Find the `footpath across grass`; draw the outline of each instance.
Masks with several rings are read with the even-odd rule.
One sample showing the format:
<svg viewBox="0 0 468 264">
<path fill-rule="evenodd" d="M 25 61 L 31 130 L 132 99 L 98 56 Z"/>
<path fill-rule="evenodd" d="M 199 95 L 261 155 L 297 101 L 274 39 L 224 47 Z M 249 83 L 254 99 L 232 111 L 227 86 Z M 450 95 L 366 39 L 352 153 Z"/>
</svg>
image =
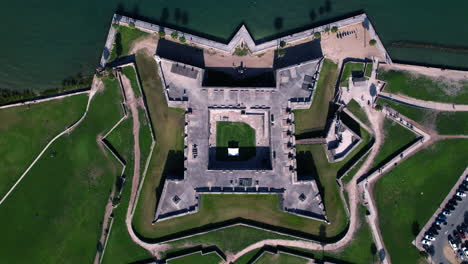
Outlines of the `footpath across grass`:
<svg viewBox="0 0 468 264">
<path fill-rule="evenodd" d="M 403 104 L 398 103 L 387 99 L 379 98 L 377 103 L 383 106 L 388 106 L 392 108 L 398 112 L 419 123 L 429 128 L 436 130 L 439 134 L 446 135 L 468 135 L 468 122 L 465 121 L 468 120 L 468 112 L 454 112 L 438 111 L 414 107 Z"/>
<path fill-rule="evenodd" d="M 7 199 L 0 208 L 0 231 L 2 238 L 0 242 L 0 255 L 4 263 L 29 263 L 33 257 L 35 263 L 88 263 L 92 262 L 96 253 L 96 247 L 101 231 L 101 227 L 105 206 L 116 177 L 120 175 L 121 167 L 114 157 L 101 145 L 98 138 L 109 130 L 122 117 L 121 103 L 122 97 L 115 81 L 105 80 L 106 89 L 95 94 L 86 117 L 70 134 L 63 136 L 53 143 L 43 156 Z"/>
<path fill-rule="evenodd" d="M 175 252 L 187 247 L 197 245 L 210 246 L 215 245 L 225 253 L 232 252 L 230 253 L 235 253 L 243 249 L 249 245 L 264 239 L 291 239 L 298 240 L 286 235 L 282 235 L 246 226 L 238 225 L 235 226 L 214 231 L 204 234 L 194 236 L 190 238 L 177 240 L 169 243 L 172 247 L 166 253 Z"/>
<path fill-rule="evenodd" d="M 458 81 L 449 80 L 444 78 L 435 79 L 428 76 L 412 73 L 407 71 L 385 70 L 381 67 L 378 72 L 378 79 L 388 82 L 383 90 L 386 92 L 405 95 L 411 97 L 423 100 L 460 104 L 468 104 L 468 80 Z"/>
<path fill-rule="evenodd" d="M 138 82 L 137 75 L 135 69 L 131 66 L 127 66 L 122 68 L 122 72 L 130 81 L 132 88 L 134 92 L 135 98 L 137 98 L 141 97 L 141 94 Z"/>
<path fill-rule="evenodd" d="M 0 110 L 0 170 L 0 199 L 3 197 L 42 150 L 54 137 L 78 120 L 84 114 L 88 99 L 88 94 L 82 94 L 61 99 L 35 104 L 8 108 Z"/>
<path fill-rule="evenodd" d="M 451 139 L 437 142 L 406 160 L 381 178 L 375 185 L 373 191 L 378 211 L 380 228 L 385 245 L 394 263 L 410 264 L 419 263 L 420 259 L 418 251 L 411 243 L 421 228 L 428 221 L 455 183 L 468 164 L 465 153 L 468 148 L 468 140 L 458 139 Z"/>
<path fill-rule="evenodd" d="M 329 106 L 329 102 L 333 99 L 335 86 L 338 76 L 338 65 L 327 59 L 324 59 L 315 93 L 313 97 L 312 105 L 309 109 L 299 110 L 294 110 L 295 123 L 296 135 L 311 133 L 323 130 L 326 123 Z"/>
<path fill-rule="evenodd" d="M 122 191 L 121 200 L 118 208 L 114 209 L 114 222 L 110 234 L 105 254 L 103 259 L 103 263 L 117 263 L 121 262 L 128 263 L 150 258 L 151 254 L 133 242 L 128 233 L 125 220 L 131 192 L 134 166 L 133 139 L 133 118 L 130 116 L 125 120 L 108 136 L 108 140 L 119 154 L 126 161 L 126 168 L 124 173 L 126 180 Z M 143 109 L 139 106 L 138 111 L 138 116 L 140 123 L 139 137 L 140 153 L 140 179 L 142 178 L 147 159 L 150 155 L 152 140 L 150 125 Z M 139 90 L 133 86 L 138 84 L 132 82 L 132 89 Z M 127 114 L 131 115 L 130 110 Z"/>
</svg>

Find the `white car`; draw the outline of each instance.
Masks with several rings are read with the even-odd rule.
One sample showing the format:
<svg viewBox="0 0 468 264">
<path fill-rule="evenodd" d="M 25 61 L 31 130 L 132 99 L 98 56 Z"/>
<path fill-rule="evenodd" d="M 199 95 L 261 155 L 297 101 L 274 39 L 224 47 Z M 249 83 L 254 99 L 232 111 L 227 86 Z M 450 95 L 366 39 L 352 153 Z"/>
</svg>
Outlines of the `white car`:
<svg viewBox="0 0 468 264">
<path fill-rule="evenodd" d="M 443 210 L 442 214 L 446 216 L 450 216 L 451 214 L 449 210 Z"/>
<path fill-rule="evenodd" d="M 463 245 L 462 250 L 466 258 L 468 258 L 468 249 L 464 246 Z"/>
<path fill-rule="evenodd" d="M 427 235 L 426 235 L 423 237 L 427 240 L 434 241 L 436 240 L 433 236 Z"/>
<path fill-rule="evenodd" d="M 450 240 L 449 243 L 451 247 L 455 252 L 458 248 L 456 244 L 451 242 Z"/>
<path fill-rule="evenodd" d="M 424 239 L 421 241 L 423 245 L 427 245 L 430 246 L 432 244 L 429 240 L 425 239 Z"/>
<path fill-rule="evenodd" d="M 460 197 L 466 197 L 466 194 L 462 192 L 457 192 L 456 195 Z"/>
</svg>

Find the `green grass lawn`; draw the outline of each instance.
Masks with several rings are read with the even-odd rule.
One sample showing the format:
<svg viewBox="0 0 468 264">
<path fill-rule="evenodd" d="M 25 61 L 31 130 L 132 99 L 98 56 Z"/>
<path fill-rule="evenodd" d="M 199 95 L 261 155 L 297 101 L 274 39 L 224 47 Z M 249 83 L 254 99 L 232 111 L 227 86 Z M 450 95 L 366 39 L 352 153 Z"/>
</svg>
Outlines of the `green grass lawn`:
<svg viewBox="0 0 468 264">
<path fill-rule="evenodd" d="M 117 26 L 117 31 L 115 43 L 114 44 L 108 61 L 111 61 L 119 57 L 125 56 L 129 55 L 129 52 L 132 46 L 133 42 L 144 37 L 149 35 L 149 33 L 140 30 L 135 28 L 131 28 L 126 26 Z M 119 33 L 120 39 L 117 35 Z"/>
<path fill-rule="evenodd" d="M 79 119 L 84 113 L 88 98 L 87 94 L 83 94 L 69 97 L 62 99 L 24 106 L 13 107 L 0 110 L 0 158 L 0 198 L 4 198 L 3 197 L 47 144 L 51 140 L 57 135 Z"/>
<path fill-rule="evenodd" d="M 416 75 L 406 71 L 384 70 L 381 67 L 378 72 L 378 79 L 386 81 L 385 92 L 393 93 L 397 93 L 423 100 L 435 101 L 460 104 L 468 104 L 468 80 L 460 81 L 454 81 L 450 82 L 446 80 L 438 79 L 434 79 L 424 75 Z"/>
<path fill-rule="evenodd" d="M 309 260 L 304 258 L 299 257 L 283 253 L 273 254 L 268 252 L 264 252 L 257 260 L 254 264 L 269 264 L 273 263 L 278 264 L 305 264 L 309 263 Z"/>
<path fill-rule="evenodd" d="M 327 113 L 329 108 L 329 102 L 333 99 L 335 85 L 338 77 L 338 65 L 327 59 L 325 59 L 323 63 L 315 93 L 313 97 L 312 105 L 309 109 L 299 110 L 294 110 L 296 135 L 319 131 L 324 129 L 327 117 Z"/>
<path fill-rule="evenodd" d="M 229 142 L 233 141 L 238 143 L 239 147 L 256 147 L 255 140 L 255 130 L 249 125 L 245 123 L 241 122 L 224 122 L 220 121 L 216 123 L 216 147 L 229 147 Z"/>
<path fill-rule="evenodd" d="M 372 73 L 373 65 L 373 63 L 366 63 L 365 74 L 364 73 L 365 77 L 370 78 Z"/>
<path fill-rule="evenodd" d="M 364 72 L 364 68 L 365 64 L 360 62 L 347 62 L 346 64 L 345 62 L 344 68 L 342 72 L 342 74 L 340 78 L 340 86 L 343 87 L 348 87 L 349 77 L 351 77 L 353 72 Z"/>
<path fill-rule="evenodd" d="M 393 263 L 419 263 L 420 258 L 418 251 L 411 243 L 419 229 L 426 224 L 468 164 L 465 155 L 468 148 L 468 140 L 452 139 L 438 142 L 414 155 L 384 176 L 376 183 L 373 191 L 378 210 L 380 227 L 385 245 L 391 257 Z"/>
<path fill-rule="evenodd" d="M 108 131 L 122 116 L 121 103 L 122 97 L 115 81 L 105 81 L 106 89 L 96 94 L 91 104 L 86 118 L 71 133 L 60 138 L 52 145 L 10 196 L 0 207 L 0 231 L 2 237 L 0 244 L 0 255 L 4 263 L 28 263 L 33 259 L 37 263 L 91 263 L 96 253 L 97 242 L 100 235 L 105 205 L 116 178 L 120 173 L 120 166 L 116 159 L 102 146 L 98 142 L 98 137 Z"/>
<path fill-rule="evenodd" d="M 230 252 L 234 253 L 239 251 L 249 245 L 261 240 L 268 239 L 289 239 L 298 240 L 286 235 L 282 235 L 246 226 L 237 225 L 237 226 L 230 227 L 214 231 L 204 234 L 194 236 L 190 238 L 173 241 L 169 243 L 172 247 L 166 253 L 178 251 L 184 248 L 196 245 L 210 246 L 215 245 L 219 247 L 224 253 Z"/>
<path fill-rule="evenodd" d="M 358 102 L 353 99 L 347 104 L 347 106 L 348 110 L 352 113 L 361 121 L 368 126 L 370 126 L 370 123 L 367 116 L 365 112 L 359 104 Z"/>
<path fill-rule="evenodd" d="M 378 99 L 378 104 L 386 105 L 392 108 L 400 113 L 417 122 L 429 128 L 436 130 L 439 134 L 446 135 L 462 135 L 460 134 L 468 135 L 468 122 L 465 121 L 468 120 L 468 112 L 450 112 L 438 111 L 413 107 L 388 100 L 381 98 Z"/>
<path fill-rule="evenodd" d="M 135 98 L 137 98 L 141 97 L 141 95 L 140 88 L 139 88 L 137 75 L 135 69 L 131 66 L 127 66 L 122 68 L 122 73 L 130 80 L 132 88 L 134 92 L 135 96 Z"/>
<path fill-rule="evenodd" d="M 196 253 L 179 258 L 172 260 L 166 262 L 169 264 L 217 264 L 221 262 L 222 260 L 215 252 L 203 255 L 200 253 Z"/>
<path fill-rule="evenodd" d="M 391 120 L 387 118 L 383 122 L 384 138 L 383 143 L 378 153 L 373 162 L 372 167 L 376 167 L 380 166 L 384 164 L 397 152 L 402 150 L 405 146 L 407 147 L 409 143 L 413 142 L 418 136 L 410 130 Z"/>
</svg>

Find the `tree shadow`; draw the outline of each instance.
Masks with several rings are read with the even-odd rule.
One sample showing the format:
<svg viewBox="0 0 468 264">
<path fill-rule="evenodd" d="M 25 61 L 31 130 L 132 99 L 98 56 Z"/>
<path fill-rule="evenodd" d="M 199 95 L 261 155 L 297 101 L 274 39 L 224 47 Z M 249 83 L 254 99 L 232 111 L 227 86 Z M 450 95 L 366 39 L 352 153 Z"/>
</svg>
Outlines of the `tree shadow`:
<svg viewBox="0 0 468 264">
<path fill-rule="evenodd" d="M 166 23 L 169 19 L 169 9 L 166 7 L 162 9 L 162 14 L 161 12 L 160 20 L 162 23 Z"/>
<path fill-rule="evenodd" d="M 420 226 L 418 222 L 417 221 L 413 221 L 411 229 L 413 236 L 416 237 L 419 233 L 421 229 L 420 230 Z"/>
<path fill-rule="evenodd" d="M 283 27 L 283 18 L 281 17 L 276 17 L 274 20 L 274 26 L 277 31 L 281 30 Z"/>
<path fill-rule="evenodd" d="M 313 22 L 317 19 L 317 15 L 315 9 L 312 9 L 309 13 L 309 17 L 312 22 Z"/>
<path fill-rule="evenodd" d="M 180 8 L 175 8 L 174 13 L 174 19 L 177 25 L 181 20 L 181 16 L 182 16 Z"/>
</svg>

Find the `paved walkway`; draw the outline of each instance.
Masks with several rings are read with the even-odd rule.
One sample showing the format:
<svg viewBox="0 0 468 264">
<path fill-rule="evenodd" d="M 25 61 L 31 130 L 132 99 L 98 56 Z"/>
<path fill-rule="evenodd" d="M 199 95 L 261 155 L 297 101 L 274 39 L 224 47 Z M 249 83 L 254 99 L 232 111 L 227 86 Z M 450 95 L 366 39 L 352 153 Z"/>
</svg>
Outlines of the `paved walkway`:
<svg viewBox="0 0 468 264">
<path fill-rule="evenodd" d="M 441 111 L 468 111 L 468 105 L 455 104 L 435 102 L 433 101 L 426 101 L 414 98 L 408 97 L 403 95 L 384 92 L 380 92 L 379 95 L 380 97 L 407 104 L 418 107 L 436 110 Z"/>
</svg>

